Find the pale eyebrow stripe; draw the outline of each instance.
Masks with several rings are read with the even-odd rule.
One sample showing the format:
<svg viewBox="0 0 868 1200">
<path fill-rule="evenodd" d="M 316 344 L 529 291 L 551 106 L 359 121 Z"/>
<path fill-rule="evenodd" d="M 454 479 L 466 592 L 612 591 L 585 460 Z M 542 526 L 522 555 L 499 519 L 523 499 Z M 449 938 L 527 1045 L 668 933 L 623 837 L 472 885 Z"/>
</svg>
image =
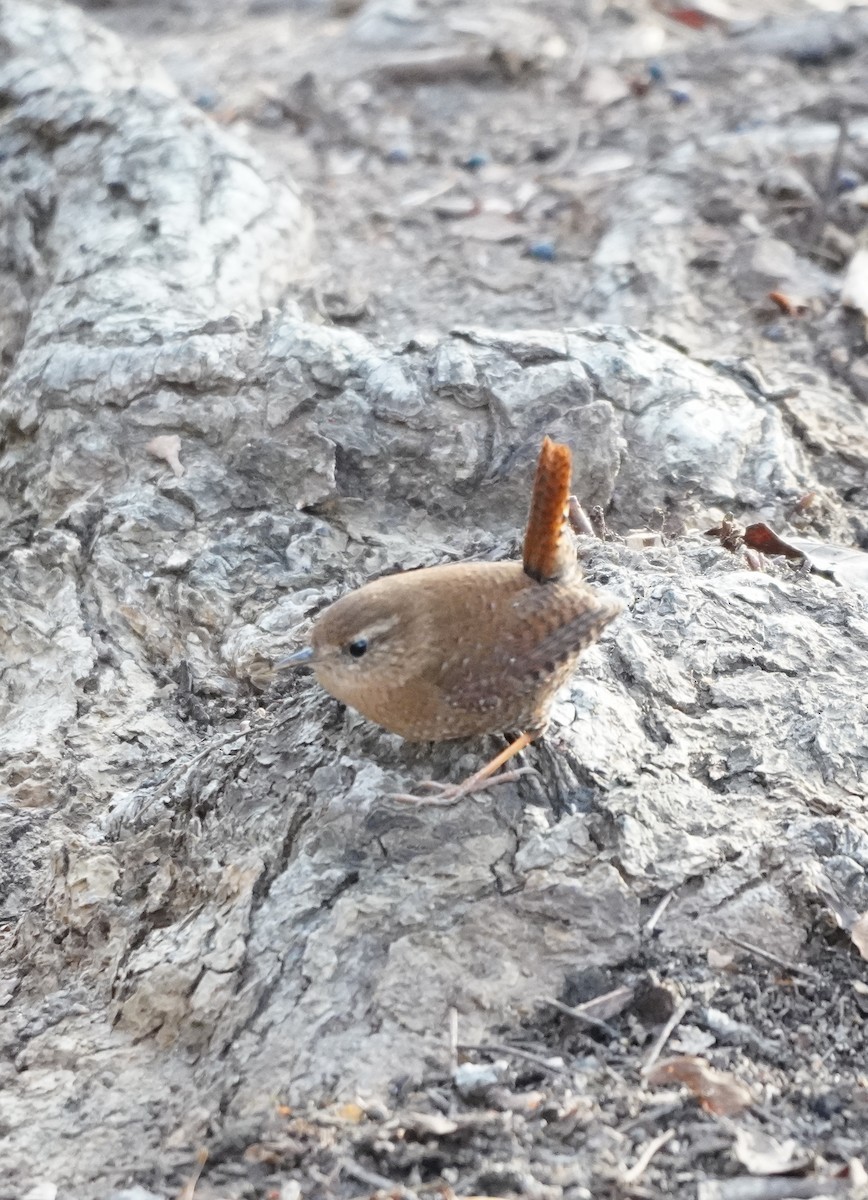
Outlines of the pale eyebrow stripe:
<svg viewBox="0 0 868 1200">
<path fill-rule="evenodd" d="M 373 623 L 363 628 L 356 637 L 363 638 L 372 639 L 388 632 L 398 623 L 398 617 L 387 617 Z"/>
</svg>

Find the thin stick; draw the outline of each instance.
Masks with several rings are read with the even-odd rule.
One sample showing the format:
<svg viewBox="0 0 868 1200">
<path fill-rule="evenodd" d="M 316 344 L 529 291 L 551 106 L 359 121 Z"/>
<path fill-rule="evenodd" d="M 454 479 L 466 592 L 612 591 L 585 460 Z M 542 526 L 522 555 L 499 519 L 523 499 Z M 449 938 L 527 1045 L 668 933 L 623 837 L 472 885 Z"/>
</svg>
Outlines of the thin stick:
<svg viewBox="0 0 868 1200">
<path fill-rule="evenodd" d="M 458 1066 L 458 1011 L 455 1007 L 451 1007 L 449 1011 L 449 1055 L 450 1073 L 454 1074 Z"/>
<path fill-rule="evenodd" d="M 799 974 L 816 981 L 820 980 L 821 976 L 810 968 L 792 963 L 759 946 L 726 933 L 727 939 L 734 944 L 760 957 L 772 962 L 776 965 L 795 974 Z"/>
<path fill-rule="evenodd" d="M 545 998 L 544 1003 L 590 1027 L 605 1033 L 610 1037 L 615 1038 L 619 1035 L 614 1027 L 603 1020 L 592 1016 L 582 1010 L 582 1006 L 572 1007 L 554 998 Z"/>
<path fill-rule="evenodd" d="M 531 1062 L 555 1074 L 566 1074 L 566 1069 L 553 1064 L 541 1056 L 518 1048 L 503 1044 L 459 1044 L 458 1049 L 462 1052 L 474 1052 L 495 1055 L 507 1055 Z"/>
<path fill-rule="evenodd" d="M 675 1029 L 691 1007 L 691 1002 L 690 998 L 684 998 L 669 1019 L 652 1047 L 640 1073 L 643 1077 L 648 1075 Z"/>
<path fill-rule="evenodd" d="M 819 242 L 824 229 L 830 205 L 837 192 L 837 184 L 844 150 L 848 137 L 847 109 L 842 105 L 838 114 L 838 135 L 830 163 L 825 187 L 810 224 L 806 240 L 809 246 Z"/>
<path fill-rule="evenodd" d="M 192 1173 L 177 1195 L 176 1200 L 193 1200 L 197 1186 L 199 1180 L 208 1158 L 208 1151 L 204 1148 L 200 1148 L 197 1152 L 197 1165 Z"/>
<path fill-rule="evenodd" d="M 349 1158 L 343 1158 L 340 1163 L 342 1173 L 359 1182 L 379 1190 L 384 1190 L 390 1193 L 399 1193 L 404 1194 L 404 1188 L 384 1176 L 368 1170 Z"/>
<path fill-rule="evenodd" d="M 825 1197 L 835 1195 L 853 1195 L 850 1180 L 816 1176 L 812 1178 L 757 1178 L 745 1176 L 740 1176 L 722 1180 L 710 1180 L 699 1183 L 697 1200 L 808 1200 L 813 1197 Z"/>
<path fill-rule="evenodd" d="M 665 912 L 672 900 L 675 894 L 674 890 L 667 893 L 660 901 L 644 926 L 645 933 L 649 935 L 653 932 L 660 919 Z"/>
<path fill-rule="evenodd" d="M 640 1180 L 655 1154 L 675 1136 L 675 1130 L 670 1128 L 653 1138 L 646 1146 L 632 1167 L 623 1174 L 623 1184 L 629 1185 L 634 1184 Z"/>
<path fill-rule="evenodd" d="M 669 1102 L 649 1108 L 617 1128 L 617 1133 L 623 1135 L 635 1128 L 646 1123 L 651 1123 L 677 1112 L 684 1107 L 685 1100 L 679 1098 L 676 1102 Z"/>
<path fill-rule="evenodd" d="M 575 533 L 596 538 L 597 534 L 590 520 L 578 500 L 576 496 L 570 496 L 568 503 L 568 520 Z"/>
</svg>

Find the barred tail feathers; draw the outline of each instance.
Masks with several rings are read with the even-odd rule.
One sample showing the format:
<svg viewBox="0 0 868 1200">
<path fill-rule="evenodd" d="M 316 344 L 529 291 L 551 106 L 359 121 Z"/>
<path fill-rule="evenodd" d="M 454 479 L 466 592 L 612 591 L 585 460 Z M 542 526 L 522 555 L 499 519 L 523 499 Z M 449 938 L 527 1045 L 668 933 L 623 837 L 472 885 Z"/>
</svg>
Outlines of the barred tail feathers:
<svg viewBox="0 0 868 1200">
<path fill-rule="evenodd" d="M 523 546 L 523 564 L 525 572 L 532 578 L 542 583 L 558 578 L 575 565 L 575 554 L 568 532 L 568 508 L 572 470 L 571 451 L 567 445 L 554 442 L 547 435 L 543 441 L 538 460 L 529 516 Z"/>
</svg>

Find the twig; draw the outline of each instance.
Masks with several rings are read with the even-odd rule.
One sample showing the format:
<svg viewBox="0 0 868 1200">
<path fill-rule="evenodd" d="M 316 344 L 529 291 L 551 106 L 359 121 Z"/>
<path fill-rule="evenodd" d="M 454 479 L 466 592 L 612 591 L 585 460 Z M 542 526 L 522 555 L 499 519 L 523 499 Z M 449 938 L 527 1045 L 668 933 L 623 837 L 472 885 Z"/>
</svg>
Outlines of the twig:
<svg viewBox="0 0 868 1200">
<path fill-rule="evenodd" d="M 388 1178 L 361 1166 L 349 1157 L 341 1159 L 340 1165 L 342 1173 L 359 1182 L 367 1185 L 375 1189 L 382 1190 L 392 1193 L 406 1194 L 404 1188 Z"/>
<path fill-rule="evenodd" d="M 623 1184 L 631 1185 L 639 1181 L 656 1153 L 675 1136 L 675 1130 L 671 1128 L 662 1132 L 650 1141 L 646 1146 L 632 1167 L 623 1174 Z"/>
<path fill-rule="evenodd" d="M 644 931 L 648 936 L 652 933 L 671 902 L 675 894 L 674 890 L 667 893 L 660 901 L 644 926 Z"/>
<path fill-rule="evenodd" d="M 684 998 L 669 1019 L 652 1047 L 640 1072 L 643 1077 L 648 1075 L 675 1029 L 691 1007 L 691 1002 L 690 998 Z"/>
<path fill-rule="evenodd" d="M 458 1066 L 458 1010 L 454 1007 L 449 1008 L 449 1066 L 450 1074 L 454 1074 Z"/>
<path fill-rule="evenodd" d="M 623 1135 L 641 1125 L 655 1122 L 676 1112 L 683 1108 L 685 1102 L 682 1098 L 675 1101 L 671 1101 L 649 1108 L 617 1128 L 617 1133 Z"/>
<path fill-rule="evenodd" d="M 847 110 L 842 106 L 837 117 L 839 130 L 829 167 L 826 184 L 818 205 L 812 218 L 806 240 L 809 246 L 819 242 L 824 229 L 830 205 L 837 192 L 837 184 L 844 150 L 848 137 Z"/>
<path fill-rule="evenodd" d="M 597 538 L 602 541 L 608 540 L 608 530 L 606 524 L 604 511 L 602 505 L 595 505 L 591 510 L 589 516 L 589 520 Z"/>
<path fill-rule="evenodd" d="M 200 1148 L 196 1153 L 197 1164 L 194 1170 L 177 1195 L 176 1200 L 194 1200 L 194 1196 L 198 1182 L 208 1158 L 208 1151 L 204 1148 Z"/>
<path fill-rule="evenodd" d="M 568 513 L 569 521 L 573 529 L 577 534 L 596 538 L 597 534 L 590 520 L 578 500 L 576 496 L 570 496 L 569 501 L 569 511 Z"/>
<path fill-rule="evenodd" d="M 461 1044 L 457 1047 L 460 1052 L 474 1052 L 492 1055 L 510 1055 L 533 1063 L 553 1073 L 560 1074 L 566 1074 L 566 1068 L 562 1066 L 556 1066 L 541 1056 L 521 1049 L 504 1044 Z"/>
<path fill-rule="evenodd" d="M 758 956 L 766 959 L 778 966 L 795 974 L 799 974 L 816 981 L 820 980 L 821 976 L 810 968 L 792 963 L 759 946 L 729 934 L 726 934 L 727 939 L 734 944 Z"/>
<path fill-rule="evenodd" d="M 176 764 L 161 782 L 161 786 L 167 790 L 172 787 L 204 759 L 233 742 L 248 737 L 257 730 L 255 726 L 248 725 L 243 728 L 235 730 L 208 744 L 185 762 Z"/>
<path fill-rule="evenodd" d="M 758 1178 L 743 1176 L 724 1180 L 701 1181 L 698 1186 L 698 1200 L 808 1200 L 813 1197 L 825 1197 L 831 1195 L 851 1194 L 850 1181 L 840 1178 L 819 1177 L 809 1178 Z"/>
<path fill-rule="evenodd" d="M 611 1038 L 618 1038 L 618 1032 L 614 1027 L 603 1020 L 583 1011 L 583 1005 L 572 1007 L 554 998 L 545 998 L 544 1003 L 592 1028 L 604 1033 Z"/>
</svg>

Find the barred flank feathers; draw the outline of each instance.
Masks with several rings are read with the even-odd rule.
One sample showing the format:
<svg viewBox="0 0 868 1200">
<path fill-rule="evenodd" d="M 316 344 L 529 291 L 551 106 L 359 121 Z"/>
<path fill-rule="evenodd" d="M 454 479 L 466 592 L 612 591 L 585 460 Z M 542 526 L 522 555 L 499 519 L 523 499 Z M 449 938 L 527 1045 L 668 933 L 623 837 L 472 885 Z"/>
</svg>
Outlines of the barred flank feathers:
<svg viewBox="0 0 868 1200">
<path fill-rule="evenodd" d="M 542 583 L 558 578 L 576 562 L 567 532 L 567 518 L 571 479 L 571 452 L 567 445 L 553 442 L 547 435 L 543 441 L 538 460 L 530 511 L 523 547 L 523 563 L 525 572 L 532 578 Z"/>
</svg>

